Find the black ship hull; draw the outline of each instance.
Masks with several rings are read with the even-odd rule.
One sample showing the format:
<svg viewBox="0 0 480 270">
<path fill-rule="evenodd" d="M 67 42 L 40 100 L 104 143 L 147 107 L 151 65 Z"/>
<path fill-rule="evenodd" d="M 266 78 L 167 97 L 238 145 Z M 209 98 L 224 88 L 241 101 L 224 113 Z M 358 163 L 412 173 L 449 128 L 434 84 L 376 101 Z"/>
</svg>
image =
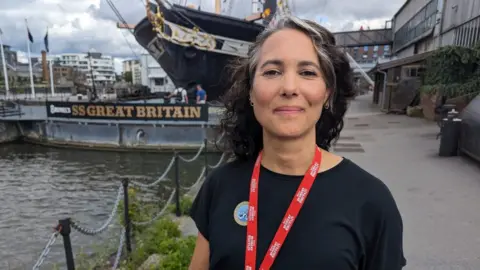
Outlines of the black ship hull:
<svg viewBox="0 0 480 270">
<path fill-rule="evenodd" d="M 209 101 L 218 100 L 230 85 L 230 79 L 227 67 L 236 57 L 245 57 L 250 44 L 255 41 L 256 36 L 264 29 L 263 25 L 234 18 L 210 13 L 176 5 L 169 9 L 160 4 L 159 8 L 165 21 L 191 30 L 196 25 L 201 32 L 211 34 L 215 39 L 215 46 L 208 49 L 199 49 L 198 47 L 168 40 L 163 36 L 158 34 L 149 20 L 145 18 L 135 27 L 134 34 L 138 43 L 148 51 L 157 61 L 165 71 L 176 87 L 182 87 L 188 89 L 194 88 L 195 84 L 200 83 L 207 92 Z M 173 30 L 166 28 L 166 32 Z"/>
</svg>

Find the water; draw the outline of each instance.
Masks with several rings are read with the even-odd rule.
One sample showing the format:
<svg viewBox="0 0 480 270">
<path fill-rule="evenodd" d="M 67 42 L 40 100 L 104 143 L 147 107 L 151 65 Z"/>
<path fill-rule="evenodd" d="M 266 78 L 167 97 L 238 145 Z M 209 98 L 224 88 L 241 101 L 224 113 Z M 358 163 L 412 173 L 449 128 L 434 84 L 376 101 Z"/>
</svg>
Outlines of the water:
<svg viewBox="0 0 480 270">
<path fill-rule="evenodd" d="M 59 219 L 70 217 L 74 218 L 82 224 L 91 228 L 98 228 L 108 218 L 120 181 L 116 175 L 128 175 L 152 177 L 152 181 L 162 174 L 171 159 L 171 154 L 121 153 L 49 148 L 27 144 L 11 144 L 9 145 L 0 145 L 0 269 L 28 269 L 32 267 L 46 243 Z M 120 229 L 114 226 L 100 236 L 84 236 L 75 231 L 71 236 L 75 253 L 82 247 L 100 245 L 109 237 L 118 235 Z M 181 162 L 180 168 L 182 185 L 187 186 L 196 180 L 204 163 L 202 155 L 197 161 L 189 164 Z M 42 269 L 51 269 L 52 263 L 64 262 L 63 240 L 59 236 Z M 171 192 L 161 187 L 149 190 L 155 199 L 165 200 Z M 209 158 L 211 166 L 216 163 L 219 157 L 215 155 Z M 169 175 L 173 180 L 174 169 Z"/>
</svg>

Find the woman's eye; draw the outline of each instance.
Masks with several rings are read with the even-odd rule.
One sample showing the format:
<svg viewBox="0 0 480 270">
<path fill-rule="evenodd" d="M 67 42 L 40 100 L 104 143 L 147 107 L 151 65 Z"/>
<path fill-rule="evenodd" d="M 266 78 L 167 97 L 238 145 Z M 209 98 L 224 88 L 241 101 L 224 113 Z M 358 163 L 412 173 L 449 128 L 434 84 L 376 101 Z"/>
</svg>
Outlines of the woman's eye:
<svg viewBox="0 0 480 270">
<path fill-rule="evenodd" d="M 267 70 L 269 71 L 265 71 L 263 74 L 263 76 L 269 77 L 279 75 L 280 73 L 279 71 L 275 70 Z"/>
<path fill-rule="evenodd" d="M 316 76 L 317 74 L 316 72 L 312 71 L 302 71 L 299 73 L 303 76 L 311 77 L 312 76 Z"/>
</svg>

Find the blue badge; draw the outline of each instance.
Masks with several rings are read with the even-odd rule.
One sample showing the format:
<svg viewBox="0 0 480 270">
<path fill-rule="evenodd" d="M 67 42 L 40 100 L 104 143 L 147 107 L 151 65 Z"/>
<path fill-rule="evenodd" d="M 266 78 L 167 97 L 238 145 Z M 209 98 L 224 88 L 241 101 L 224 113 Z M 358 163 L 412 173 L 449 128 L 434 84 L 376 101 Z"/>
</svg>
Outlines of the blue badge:
<svg viewBox="0 0 480 270">
<path fill-rule="evenodd" d="M 236 207 L 233 214 L 234 214 L 234 219 L 237 223 L 238 224 L 242 226 L 246 226 L 247 225 L 248 217 L 248 210 L 249 208 L 248 201 L 244 201 L 244 202 L 239 203 Z"/>
</svg>

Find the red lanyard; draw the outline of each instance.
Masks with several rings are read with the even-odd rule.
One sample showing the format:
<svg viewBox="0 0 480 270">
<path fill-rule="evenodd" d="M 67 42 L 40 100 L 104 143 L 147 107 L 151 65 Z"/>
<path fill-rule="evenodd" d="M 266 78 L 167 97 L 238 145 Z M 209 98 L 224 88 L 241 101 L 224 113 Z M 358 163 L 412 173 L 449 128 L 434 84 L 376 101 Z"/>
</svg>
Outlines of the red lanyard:
<svg viewBox="0 0 480 270">
<path fill-rule="evenodd" d="M 322 153 L 317 146 L 315 155 L 311 165 L 305 175 L 296 192 L 295 196 L 290 205 L 281 223 L 260 266 L 260 270 L 266 270 L 270 269 L 290 230 L 303 204 L 307 197 L 311 187 L 318 173 L 320 166 Z M 257 236 L 258 231 L 257 230 L 258 219 L 257 215 L 258 211 L 258 185 L 260 170 L 260 164 L 262 157 L 262 152 L 260 152 L 255 164 L 252 175 L 250 186 L 249 204 L 247 228 L 245 264 L 245 270 L 254 270 L 256 266 L 256 254 L 258 237 Z"/>
</svg>

